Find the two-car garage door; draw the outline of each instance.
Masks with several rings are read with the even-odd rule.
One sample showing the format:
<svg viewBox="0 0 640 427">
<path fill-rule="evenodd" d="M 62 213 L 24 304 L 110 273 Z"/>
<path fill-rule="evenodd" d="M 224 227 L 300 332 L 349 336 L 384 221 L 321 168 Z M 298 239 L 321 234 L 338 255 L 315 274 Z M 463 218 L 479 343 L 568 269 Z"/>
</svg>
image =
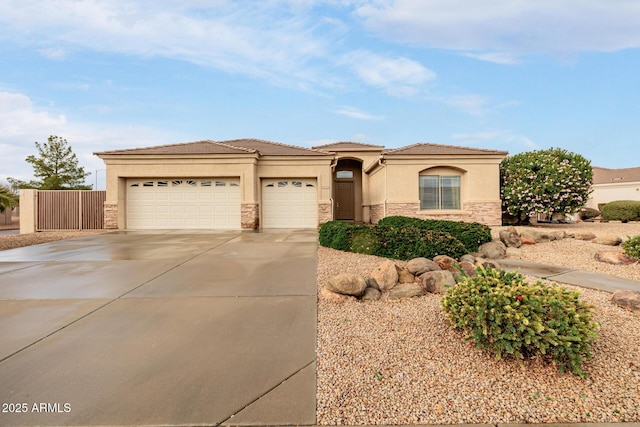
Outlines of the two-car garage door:
<svg viewBox="0 0 640 427">
<path fill-rule="evenodd" d="M 241 217 L 239 179 L 219 178 L 195 179 L 173 179 L 127 179 L 127 228 L 132 229 L 240 229 Z"/>
<path fill-rule="evenodd" d="M 190 178 L 178 179 L 127 179 L 127 229 L 241 229 L 241 195 L 239 178 Z M 261 228 L 316 228 L 318 223 L 317 210 L 317 179 L 265 179 L 261 181 L 262 219 Z"/>
</svg>

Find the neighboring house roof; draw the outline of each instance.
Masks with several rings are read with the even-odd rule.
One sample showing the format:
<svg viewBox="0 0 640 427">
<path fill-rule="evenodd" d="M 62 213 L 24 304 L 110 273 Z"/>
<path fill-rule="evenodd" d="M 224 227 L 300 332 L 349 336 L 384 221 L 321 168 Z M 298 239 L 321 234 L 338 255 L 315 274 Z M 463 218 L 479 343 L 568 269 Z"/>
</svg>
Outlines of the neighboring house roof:
<svg viewBox="0 0 640 427">
<path fill-rule="evenodd" d="M 304 156 L 326 156 L 328 153 L 312 149 L 255 139 L 236 139 L 238 140 L 220 141 L 216 141 L 206 140 L 193 142 L 129 149 L 114 150 L 94 153 L 98 155 L 130 155 L 134 154 L 149 155 L 167 154 L 171 155 L 190 154 L 236 154 L 257 153 L 261 155 Z"/>
<path fill-rule="evenodd" d="M 237 154 L 256 153 L 256 150 L 241 147 L 237 147 L 218 142 L 207 140 L 193 142 L 174 144 L 128 149 L 114 150 L 94 153 L 98 155 L 122 155 L 139 154 L 146 155 L 169 154 Z"/>
<path fill-rule="evenodd" d="M 327 151 L 380 151 L 384 149 L 384 146 L 368 144 L 361 143 L 355 142 L 337 142 L 318 146 L 315 146 L 312 148 Z"/>
<path fill-rule="evenodd" d="M 593 173 L 593 184 L 619 183 L 622 182 L 640 182 L 640 167 L 616 169 L 612 169 L 597 167 L 592 167 Z"/>
<path fill-rule="evenodd" d="M 492 150 L 486 149 L 472 148 L 457 146 L 428 143 L 419 143 L 395 149 L 391 149 L 383 151 L 384 156 L 393 155 L 479 155 L 508 155 L 507 151 Z"/>
</svg>

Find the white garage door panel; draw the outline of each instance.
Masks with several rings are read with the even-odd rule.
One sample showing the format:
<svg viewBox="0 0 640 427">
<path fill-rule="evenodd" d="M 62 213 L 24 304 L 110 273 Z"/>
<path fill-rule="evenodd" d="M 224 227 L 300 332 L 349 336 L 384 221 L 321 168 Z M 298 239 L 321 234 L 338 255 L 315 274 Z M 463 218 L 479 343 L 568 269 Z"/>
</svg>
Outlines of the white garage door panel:
<svg viewBox="0 0 640 427">
<path fill-rule="evenodd" d="M 262 210 L 263 228 L 317 228 L 318 224 L 317 217 L 317 184 L 315 179 L 282 179 L 278 180 L 262 180 Z"/>
<path fill-rule="evenodd" d="M 239 179 L 165 179 L 143 180 L 129 179 L 127 183 L 127 228 L 132 229 L 240 229 L 241 216 Z"/>
</svg>

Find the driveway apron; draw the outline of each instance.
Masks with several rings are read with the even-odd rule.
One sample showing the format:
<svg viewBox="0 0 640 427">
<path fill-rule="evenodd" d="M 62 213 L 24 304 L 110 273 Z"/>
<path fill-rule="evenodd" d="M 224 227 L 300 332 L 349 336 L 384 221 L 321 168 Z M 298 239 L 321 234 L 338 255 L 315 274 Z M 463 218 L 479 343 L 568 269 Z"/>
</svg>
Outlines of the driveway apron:
<svg viewBox="0 0 640 427">
<path fill-rule="evenodd" d="M 115 232 L 0 252 L 0 425 L 254 425 L 258 424 L 315 425 L 315 352 L 317 328 L 316 280 L 317 234 L 314 230 L 275 230 L 259 232 L 209 232 L 197 231 Z"/>
</svg>

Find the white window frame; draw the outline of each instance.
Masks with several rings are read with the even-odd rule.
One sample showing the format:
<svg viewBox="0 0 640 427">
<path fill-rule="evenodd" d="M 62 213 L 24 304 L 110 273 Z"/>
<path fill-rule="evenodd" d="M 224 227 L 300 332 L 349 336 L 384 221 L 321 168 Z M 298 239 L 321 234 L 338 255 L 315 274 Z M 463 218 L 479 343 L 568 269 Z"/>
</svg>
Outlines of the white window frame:
<svg viewBox="0 0 640 427">
<path fill-rule="evenodd" d="M 460 175 L 419 175 L 419 190 L 420 210 L 461 210 L 462 180 Z M 427 204 L 428 200 L 423 181 L 436 179 L 436 185 L 431 187 L 435 190 L 435 200 L 431 200 L 432 204 Z M 451 201 L 451 205 L 446 205 L 447 202 L 443 196 L 443 188 L 453 188 L 454 196 Z M 457 186 L 455 185 L 448 187 L 442 183 L 447 180 L 457 181 Z"/>
</svg>

